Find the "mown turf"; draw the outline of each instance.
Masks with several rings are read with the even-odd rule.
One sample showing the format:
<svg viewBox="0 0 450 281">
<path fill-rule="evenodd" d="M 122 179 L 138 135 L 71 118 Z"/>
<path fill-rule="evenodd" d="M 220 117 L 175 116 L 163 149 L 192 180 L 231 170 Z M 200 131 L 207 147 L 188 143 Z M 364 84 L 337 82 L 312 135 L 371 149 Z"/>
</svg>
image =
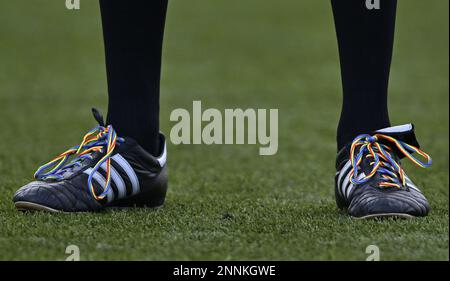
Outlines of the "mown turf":
<svg viewBox="0 0 450 281">
<path fill-rule="evenodd" d="M 338 57 L 329 1 L 192 0 L 171 2 L 169 7 L 164 56 L 161 107 L 162 130 L 169 134 L 172 124 L 168 119 L 174 108 L 191 108 L 193 100 L 201 100 L 204 108 L 279 108 L 279 150 L 276 156 L 260 157 L 256 146 L 240 145 L 169 145 L 170 189 L 165 207 L 159 210 L 137 210 L 75 215 L 25 214 L 15 211 L 11 198 L 16 189 L 30 180 L 35 168 L 66 148 L 77 143 L 94 122 L 90 115 L 90 106 L 106 109 L 106 85 L 98 2 L 83 0 L 81 11 L 66 11 L 63 1 L 41 0 L 17 0 L 0 2 L 0 260 L 64 260 L 66 245 L 79 245 L 82 260 L 168 260 L 245 260 L 249 259 L 304 260 L 365 260 L 365 248 L 371 244 L 379 246 L 382 260 L 448 260 L 448 168 L 449 164 L 448 113 L 448 2 L 444 0 L 425 1 L 417 0 L 399 1 L 397 30 L 390 88 L 390 108 L 392 123 L 415 122 L 423 148 L 434 157 L 434 166 L 426 172 L 405 164 L 409 173 L 429 198 L 433 210 L 427 218 L 403 221 L 355 221 L 338 212 L 333 199 L 335 143 L 335 130 L 341 103 Z"/>
</svg>

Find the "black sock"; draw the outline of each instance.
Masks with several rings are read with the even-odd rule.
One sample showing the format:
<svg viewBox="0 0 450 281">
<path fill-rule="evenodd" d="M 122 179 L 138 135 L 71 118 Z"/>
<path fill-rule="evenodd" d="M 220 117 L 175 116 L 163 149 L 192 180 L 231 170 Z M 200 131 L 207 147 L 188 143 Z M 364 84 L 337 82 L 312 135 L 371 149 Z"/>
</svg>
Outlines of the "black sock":
<svg viewBox="0 0 450 281">
<path fill-rule="evenodd" d="M 387 105 L 387 92 L 395 26 L 396 0 L 380 0 L 380 9 L 367 9 L 365 0 L 332 0 L 333 11 L 339 48 L 343 89 L 343 106 L 339 123 L 337 135 L 338 150 L 344 146 L 360 133 L 369 133 L 374 130 L 390 126 Z"/>
<path fill-rule="evenodd" d="M 126 136 L 134 138 L 140 145 L 153 155 L 157 154 L 159 149 L 159 96 L 162 47 L 167 0 L 140 0 L 126 1 L 100 0 L 104 38 L 108 84 L 109 102 L 108 108 L 107 123 L 112 124 L 119 136 Z"/>
</svg>

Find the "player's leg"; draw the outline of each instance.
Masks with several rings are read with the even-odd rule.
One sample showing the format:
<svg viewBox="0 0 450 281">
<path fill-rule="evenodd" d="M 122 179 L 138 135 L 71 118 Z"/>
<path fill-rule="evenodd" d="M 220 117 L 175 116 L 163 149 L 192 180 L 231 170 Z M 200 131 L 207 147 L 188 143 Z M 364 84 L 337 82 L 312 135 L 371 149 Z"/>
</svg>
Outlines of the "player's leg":
<svg viewBox="0 0 450 281">
<path fill-rule="evenodd" d="M 122 1 L 100 0 L 103 28 L 107 72 L 109 100 L 107 123 L 113 125 L 119 135 L 129 136 L 133 138 L 152 154 L 157 155 L 159 147 L 158 143 L 159 127 L 159 100 L 162 47 L 167 0 L 147 1 L 131 1 L 126 4 Z"/>
<path fill-rule="evenodd" d="M 13 201 L 18 209 L 75 212 L 100 210 L 107 206 L 118 207 L 142 206 L 157 207 L 163 204 L 167 188 L 166 150 L 164 136 L 159 133 L 159 92 L 162 44 L 167 0 L 145 0 L 123 1 L 100 0 L 104 37 L 109 98 L 108 114 L 106 125 L 99 111 L 94 110 L 94 116 L 99 124 L 84 137 L 81 144 L 70 149 L 42 167 L 35 174 L 36 180 L 18 190 L 14 196 Z"/>
<path fill-rule="evenodd" d="M 398 160 L 405 155 L 414 160 L 410 153 L 416 150 L 408 145 L 418 145 L 411 125 L 391 127 L 388 114 L 387 98 L 389 75 L 393 46 L 397 0 L 380 0 L 379 10 L 371 1 L 359 0 L 332 0 L 332 5 L 339 48 L 343 91 L 343 105 L 337 133 L 338 155 L 336 167 L 338 171 L 336 175 L 336 198 L 339 207 L 346 208 L 353 217 L 366 217 L 398 214 L 404 216 L 425 216 L 429 209 L 428 203 L 420 191 L 403 172 Z M 432 162 L 426 154 L 427 163 L 416 163 L 422 166 L 428 166 Z"/>
<path fill-rule="evenodd" d="M 339 49 L 343 92 L 343 105 L 337 133 L 338 150 L 349 142 L 357 135 L 390 126 L 387 103 L 388 84 L 394 37 L 396 8 L 396 0 L 382 1 L 382 5 L 379 10 L 368 10 L 365 0 L 334 1 L 332 4 Z"/>
</svg>

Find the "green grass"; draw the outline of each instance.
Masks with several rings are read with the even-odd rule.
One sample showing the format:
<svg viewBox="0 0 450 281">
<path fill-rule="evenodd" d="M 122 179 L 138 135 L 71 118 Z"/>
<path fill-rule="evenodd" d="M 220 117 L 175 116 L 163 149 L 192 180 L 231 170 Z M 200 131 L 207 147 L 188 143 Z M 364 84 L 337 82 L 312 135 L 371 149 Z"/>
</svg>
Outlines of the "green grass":
<svg viewBox="0 0 450 281">
<path fill-rule="evenodd" d="M 279 108 L 279 148 L 277 156 L 259 157 L 257 146 L 239 145 L 169 145 L 170 187 L 165 207 L 158 210 L 135 210 L 77 215 L 25 214 L 16 211 L 11 201 L 14 191 L 29 181 L 36 167 L 80 140 L 83 134 L 95 124 L 89 113 L 91 105 L 105 110 L 107 101 L 101 26 L 97 1 L 82 0 L 82 10 L 75 12 L 66 10 L 63 1 L 41 0 L 0 2 L 0 260 L 65 260 L 65 247 L 73 243 L 79 246 L 82 260 L 249 260 L 365 260 L 365 247 L 371 244 L 379 245 L 382 260 L 448 260 L 449 209 L 448 10 L 448 0 L 423 1 L 419 0 L 399 1 L 397 30 L 390 86 L 390 109 L 392 122 L 396 124 L 414 122 L 423 148 L 434 157 L 434 167 L 424 172 L 406 164 L 409 175 L 422 187 L 434 209 L 427 218 L 403 221 L 354 221 L 337 211 L 333 198 L 335 145 L 335 131 L 341 104 L 341 93 L 337 48 L 329 1 L 191 0 L 170 2 L 165 40 L 161 106 L 162 129 L 168 134 L 172 125 L 168 117 L 174 108 L 191 108 L 193 100 L 201 100 L 204 108 Z"/>
</svg>

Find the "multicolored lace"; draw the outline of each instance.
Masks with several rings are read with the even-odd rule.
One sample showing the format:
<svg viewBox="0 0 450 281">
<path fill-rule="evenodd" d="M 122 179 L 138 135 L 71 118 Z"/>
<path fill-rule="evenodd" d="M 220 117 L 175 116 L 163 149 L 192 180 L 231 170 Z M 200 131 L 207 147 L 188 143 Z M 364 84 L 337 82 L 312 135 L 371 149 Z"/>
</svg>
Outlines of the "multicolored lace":
<svg viewBox="0 0 450 281">
<path fill-rule="evenodd" d="M 111 177 L 110 173 L 111 157 L 116 146 L 124 142 L 123 138 L 119 138 L 111 125 L 105 126 L 107 127 L 99 126 L 95 127 L 84 136 L 80 145 L 72 147 L 49 162 L 42 166 L 35 172 L 34 177 L 38 180 L 61 180 L 64 178 L 64 174 L 71 171 L 76 167 L 81 167 L 83 160 L 89 159 L 92 160 L 94 152 L 105 153 L 102 157 L 91 170 L 88 179 L 88 185 L 91 193 L 96 200 L 102 200 L 110 190 Z M 92 180 L 93 176 L 104 163 L 106 163 L 106 183 L 103 188 L 103 192 L 99 195 L 96 194 Z"/>
<path fill-rule="evenodd" d="M 379 182 L 379 187 L 394 187 L 401 188 L 406 186 L 406 178 L 405 173 L 399 163 L 394 159 L 392 150 L 388 145 L 378 142 L 384 139 L 385 143 L 390 142 L 405 156 L 418 166 L 423 168 L 427 168 L 432 164 L 432 160 L 429 155 L 417 148 L 394 138 L 383 134 L 378 134 L 372 135 L 364 134 L 358 136 L 353 140 L 350 151 L 350 155 L 351 163 L 353 168 L 350 177 L 352 183 L 356 185 L 365 183 L 372 179 L 376 174 L 380 174 L 383 180 Z M 360 165 L 365 158 L 371 159 L 370 165 L 372 168 L 370 172 L 366 174 L 362 173 Z M 422 162 L 416 158 L 412 156 L 413 151 L 425 158 L 426 162 Z"/>
</svg>

